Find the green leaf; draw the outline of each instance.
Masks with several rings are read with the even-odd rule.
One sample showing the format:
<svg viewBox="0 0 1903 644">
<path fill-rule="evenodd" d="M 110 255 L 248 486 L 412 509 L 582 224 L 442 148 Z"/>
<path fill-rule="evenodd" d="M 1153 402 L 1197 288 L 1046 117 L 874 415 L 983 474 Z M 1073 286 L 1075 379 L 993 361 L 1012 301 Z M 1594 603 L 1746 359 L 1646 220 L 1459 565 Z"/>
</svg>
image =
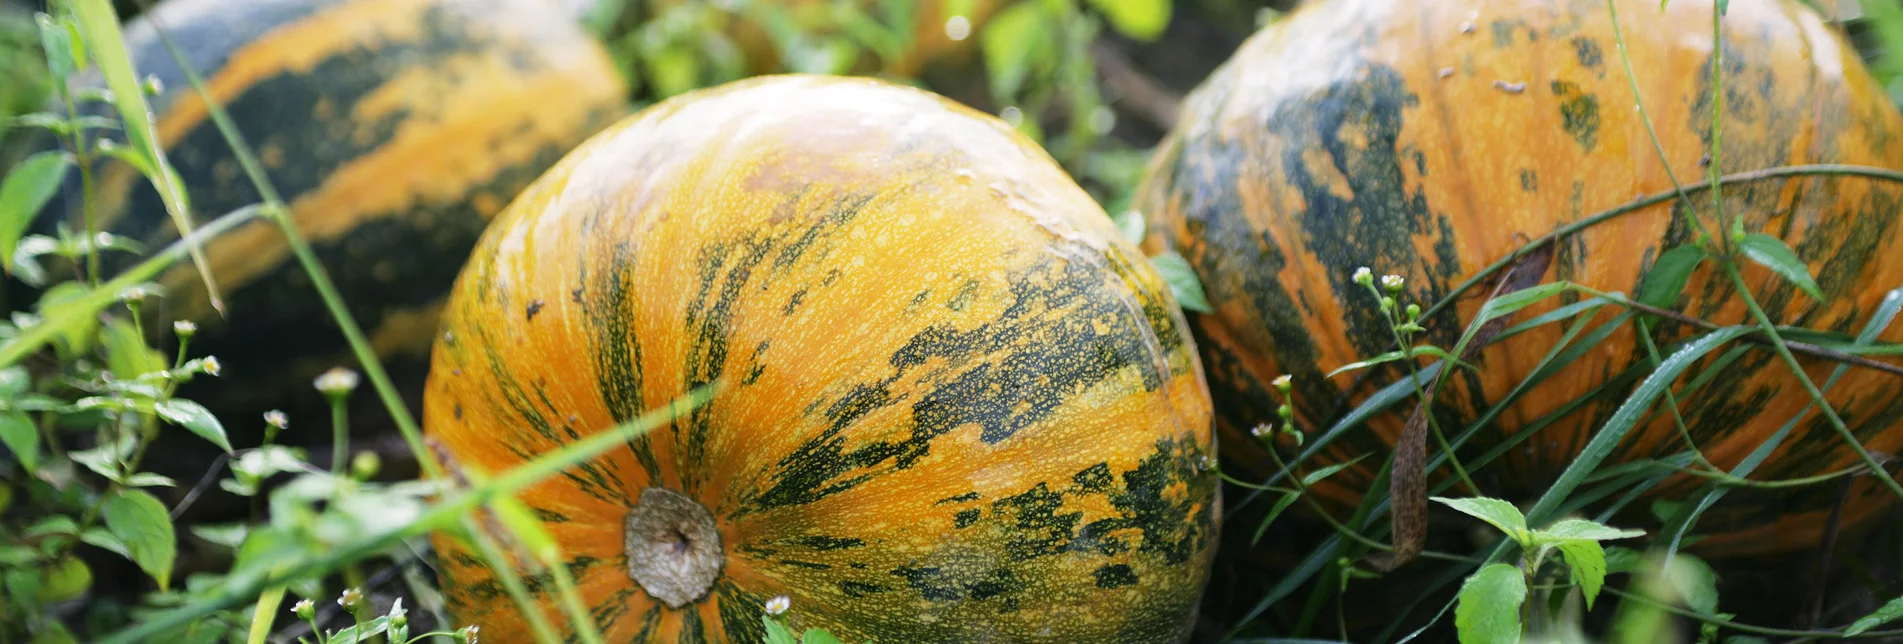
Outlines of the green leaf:
<svg viewBox="0 0 1903 644">
<path fill-rule="evenodd" d="M 1572 580 L 1582 589 L 1587 609 L 1590 610 L 1603 585 L 1607 570 L 1605 552 L 1598 541 L 1587 539 L 1577 539 L 1558 542 L 1556 546 L 1566 561 Z"/>
<path fill-rule="evenodd" d="M 1488 522 L 1501 530 L 1508 536 L 1524 546 L 1528 545 L 1531 536 L 1524 516 L 1519 509 L 1512 504 L 1502 500 L 1484 497 L 1460 498 L 1432 497 L 1432 500 L 1439 502 L 1461 512 Z"/>
<path fill-rule="evenodd" d="M 249 524 L 239 523 L 194 525 L 190 529 L 193 534 L 207 541 L 229 547 L 235 550 L 244 542 L 250 528 Z"/>
<path fill-rule="evenodd" d="M 145 374 L 165 369 L 165 363 L 162 357 L 148 346 L 141 331 L 126 319 L 113 318 L 102 328 L 100 342 L 107 351 L 107 367 L 116 381 L 132 381 Z"/>
<path fill-rule="evenodd" d="M 1150 258 L 1151 263 L 1166 282 L 1179 305 L 1184 309 L 1204 313 L 1212 312 L 1213 310 L 1203 291 L 1199 278 L 1184 257 L 1174 252 L 1165 252 Z"/>
<path fill-rule="evenodd" d="M 224 428 L 208 409 L 196 402 L 182 399 L 172 399 L 157 402 L 154 407 L 156 413 L 170 422 L 182 426 L 219 447 L 228 453 L 233 451 Z"/>
<path fill-rule="evenodd" d="M 1091 6 L 1105 15 L 1113 29 L 1130 38 L 1147 41 L 1152 40 L 1161 35 L 1169 23 L 1171 12 L 1171 0 L 1088 0 Z"/>
<path fill-rule="evenodd" d="M 32 385 L 30 376 L 24 367 L 14 366 L 0 370 L 0 398 L 11 399 L 26 391 Z"/>
<path fill-rule="evenodd" d="M 31 539 L 54 535 L 73 535 L 79 532 L 78 523 L 70 517 L 56 515 L 36 522 L 26 527 L 22 532 L 23 537 Z"/>
<path fill-rule="evenodd" d="M 73 160 L 67 152 L 55 150 L 37 153 L 15 165 L 0 182 L 0 258 L 11 258 L 21 237 L 46 204 L 61 186 L 65 172 Z M 11 262 L 6 262 L 7 272 L 11 272 Z"/>
<path fill-rule="evenodd" d="M 1006 105 L 1017 104 L 1015 97 L 1039 60 L 1049 58 L 1053 46 L 1050 36 L 1051 29 L 1043 9 L 1045 3 L 1026 2 L 1016 4 L 994 15 L 984 26 L 980 35 L 980 44 L 994 100 Z M 1027 114 L 1025 118 L 1029 121 L 1034 116 Z"/>
<path fill-rule="evenodd" d="M 1633 538 L 1645 535 L 1644 530 L 1627 530 L 1615 528 L 1588 520 L 1575 518 L 1562 520 L 1536 533 L 1536 539 L 1557 541 L 1568 540 L 1582 540 L 1601 541 Z"/>
<path fill-rule="evenodd" d="M 828 631 L 821 629 L 808 629 L 802 637 L 802 644 L 844 644 L 839 639 Z"/>
<path fill-rule="evenodd" d="M 161 590 L 168 589 L 176 554 L 175 531 L 168 512 L 161 502 L 150 494 L 140 490 L 118 490 L 106 497 L 102 511 L 107 529 L 125 543 L 133 561 L 158 582 Z"/>
<path fill-rule="evenodd" d="M 16 460 L 30 473 L 36 472 L 38 467 L 40 439 L 38 429 L 28 416 L 19 412 L 0 413 L 0 440 L 15 456 Z"/>
<path fill-rule="evenodd" d="M 177 482 L 169 477 L 149 472 L 139 472 L 126 478 L 125 484 L 134 487 L 177 487 Z"/>
<path fill-rule="evenodd" d="M 1604 548 L 1604 554 L 1609 573 L 1630 573 L 1644 570 L 1644 554 L 1631 548 L 1619 547 Z"/>
<path fill-rule="evenodd" d="M 1527 593 L 1524 576 L 1516 566 L 1504 563 L 1496 563 L 1484 567 L 1465 581 L 1458 595 L 1455 620 L 1460 644 L 1520 644 L 1522 633 L 1519 611 Z"/>
<path fill-rule="evenodd" d="M 103 528 L 94 527 L 87 530 L 80 535 L 80 541 L 120 555 L 128 560 L 132 559 L 130 550 L 124 542 Z"/>
<path fill-rule="evenodd" d="M 1639 302 L 1659 308 L 1673 308 L 1694 271 L 1709 255 L 1701 248 L 1690 244 L 1673 247 L 1659 256 L 1645 276 L 1639 291 Z"/>
<path fill-rule="evenodd" d="M 48 68 L 54 75 L 57 83 L 71 77 L 84 62 L 84 54 L 77 39 L 72 38 L 67 26 L 49 15 L 40 14 L 38 23 L 42 46 Z"/>
<path fill-rule="evenodd" d="M 767 634 L 763 644 L 800 644 L 791 631 L 786 628 L 784 624 L 770 615 L 762 615 Z"/>
<path fill-rule="evenodd" d="M 335 644 L 367 643 L 373 638 L 385 632 L 389 626 L 389 617 L 383 616 L 340 630 L 328 637 L 325 641 Z"/>
<path fill-rule="evenodd" d="M 1708 564 L 1701 559 L 1690 555 L 1679 553 L 1673 558 L 1668 575 L 1674 587 L 1688 607 L 1701 614 L 1709 616 L 1716 614 L 1719 598 L 1717 587 L 1718 576 Z"/>
<path fill-rule="evenodd" d="M 1850 636 L 1858 635 L 1871 630 L 1879 626 L 1903 617 L 1903 596 L 1890 601 L 1872 613 L 1857 620 L 1845 630 L 1845 635 Z"/>
<path fill-rule="evenodd" d="M 1792 283 L 1814 298 L 1821 301 L 1824 297 L 1811 275 L 1807 266 L 1781 238 L 1761 233 L 1754 233 L 1746 236 L 1740 245 L 1740 249 L 1747 258 L 1771 270 Z"/>
</svg>

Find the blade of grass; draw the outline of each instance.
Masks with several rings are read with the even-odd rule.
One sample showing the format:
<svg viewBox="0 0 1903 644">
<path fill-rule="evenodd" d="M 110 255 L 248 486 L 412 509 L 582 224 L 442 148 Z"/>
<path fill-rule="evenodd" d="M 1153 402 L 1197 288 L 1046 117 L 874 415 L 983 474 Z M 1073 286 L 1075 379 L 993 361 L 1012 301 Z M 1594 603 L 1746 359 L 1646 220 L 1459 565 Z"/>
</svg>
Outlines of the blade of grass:
<svg viewBox="0 0 1903 644">
<path fill-rule="evenodd" d="M 143 88 L 123 41 L 117 13 L 108 0 L 70 0 L 70 6 L 84 34 L 86 43 L 106 82 L 130 143 L 147 158 L 152 170 L 149 176 L 182 239 L 191 240 L 192 224 L 188 202 L 177 174 L 167 159 L 158 139 L 152 114 Z M 188 245 L 188 252 L 204 283 L 211 306 L 223 316 L 225 310 L 214 276 L 210 273 L 202 248 L 195 242 Z"/>
<path fill-rule="evenodd" d="M 1667 357 L 1653 373 L 1647 377 L 1588 443 L 1581 452 L 1527 513 L 1529 521 L 1537 524 L 1547 519 L 1564 500 L 1617 446 L 1647 413 L 1653 404 L 1682 372 L 1711 351 L 1749 332 L 1747 327 L 1729 327 L 1702 336 Z"/>
</svg>

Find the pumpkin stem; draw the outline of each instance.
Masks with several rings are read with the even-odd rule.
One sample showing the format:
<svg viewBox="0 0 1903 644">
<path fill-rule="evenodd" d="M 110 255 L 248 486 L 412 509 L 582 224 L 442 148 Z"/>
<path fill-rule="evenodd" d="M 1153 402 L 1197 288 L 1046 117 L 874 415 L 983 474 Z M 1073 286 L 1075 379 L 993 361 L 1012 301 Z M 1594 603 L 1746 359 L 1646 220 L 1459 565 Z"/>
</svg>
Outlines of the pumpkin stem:
<svg viewBox="0 0 1903 644">
<path fill-rule="evenodd" d="M 724 552 L 720 535 L 711 514 L 703 505 L 680 493 L 660 487 L 649 487 L 643 491 L 637 504 L 628 514 L 625 521 L 625 543 L 630 577 L 650 595 L 677 609 L 704 598 L 720 575 L 724 562 Z"/>
</svg>

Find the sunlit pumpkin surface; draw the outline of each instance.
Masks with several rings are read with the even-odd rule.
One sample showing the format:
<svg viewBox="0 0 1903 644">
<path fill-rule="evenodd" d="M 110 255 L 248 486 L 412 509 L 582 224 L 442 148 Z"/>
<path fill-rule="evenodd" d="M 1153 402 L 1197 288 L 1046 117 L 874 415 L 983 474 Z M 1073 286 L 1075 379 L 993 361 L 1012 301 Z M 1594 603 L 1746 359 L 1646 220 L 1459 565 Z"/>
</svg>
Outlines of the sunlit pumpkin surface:
<svg viewBox="0 0 1903 644">
<path fill-rule="evenodd" d="M 502 471 L 712 383 L 718 393 L 693 414 L 531 489 L 522 497 L 563 547 L 590 609 L 610 642 L 759 641 L 764 602 L 786 595 L 794 627 L 825 627 L 848 641 L 961 641 L 1168 642 L 1186 637 L 1214 547 L 1218 511 L 1208 399 L 1190 338 L 1167 288 L 1088 196 L 1043 152 L 999 121 L 928 94 L 875 81 L 782 76 L 746 81 L 660 103 L 581 146 L 518 198 L 486 233 L 451 297 L 425 397 L 427 432 L 456 467 Z M 677 608 L 631 575 L 627 521 L 649 499 L 680 501 L 706 509 L 718 536 L 719 576 Z M 484 641 L 528 642 L 521 618 L 493 574 L 463 545 L 439 534 L 442 581 L 456 620 L 480 625 Z M 667 550 L 687 553 L 706 546 L 690 520 Z M 531 585 L 554 623 L 562 624 L 545 579 Z"/>
<path fill-rule="evenodd" d="M 1296 12 L 1255 36 L 1195 92 L 1146 179 L 1137 203 L 1152 223 L 1147 248 L 1180 250 L 1201 275 L 1216 312 L 1194 319 L 1229 459 L 1265 475 L 1275 467 L 1248 429 L 1275 419 L 1271 379 L 1291 374 L 1299 421 L 1317 429 L 1400 375 L 1388 370 L 1352 391 L 1355 374 L 1323 377 L 1337 367 L 1395 349 L 1374 297 L 1351 280 L 1357 266 L 1406 278 L 1404 301 L 1430 305 L 1471 275 L 1535 238 L 1643 195 L 1672 190 L 1667 164 L 1685 182 L 1704 181 L 1708 152 L 1726 174 L 1808 162 L 1903 167 L 1899 115 L 1832 27 L 1794 1 L 1736 0 L 1724 21 L 1722 147 L 1710 147 L 1712 4 L 1690 0 L 1618 2 L 1633 69 L 1666 157 L 1662 163 L 1641 119 L 1602 0 L 1330 0 Z M 1861 178 L 1804 177 L 1727 187 L 1723 206 L 1751 231 L 1782 236 L 1808 265 L 1828 299 L 1823 305 L 1754 264 L 1743 273 L 1770 315 L 1778 322 L 1857 334 L 1889 290 L 1903 285 L 1898 186 Z M 1474 475 L 1485 494 L 1527 502 L 1544 490 L 1648 372 L 1629 323 L 1507 409 L 1460 454 L 1468 462 L 1603 386 L 1606 391 L 1532 434 Z M 1787 368 L 1770 350 L 1741 349 L 1717 366 L 1721 350 L 1686 373 L 1710 381 L 1678 401 L 1693 440 L 1718 467 L 1733 468 L 1811 401 Z M 1561 242 L 1543 281 L 1564 280 L 1633 295 L 1660 252 L 1693 239 L 1685 220 L 1663 204 L 1607 221 Z M 1833 483 L 1763 494 L 1735 491 L 1700 523 L 1708 553 L 1814 547 L 1839 487 Z M 1450 437 L 1530 375 L 1568 326 L 1563 321 L 1493 345 L 1440 396 Z M 1903 446 L 1903 378 L 1855 367 L 1830 391 L 1830 400 L 1868 449 L 1889 453 Z M 1814 409 L 1752 479 L 1769 480 L 1824 473 L 1860 462 Z M 1322 491 L 1349 503 L 1365 492 L 1414 402 L 1340 438 L 1316 464 L 1373 453 L 1363 466 L 1332 478 Z M 1745 322 L 1747 311 L 1727 279 L 1708 262 L 1692 279 L 1676 309 L 1721 324 Z M 1686 450 L 1667 413 L 1659 410 L 1620 444 L 1613 461 L 1666 456 Z M 1492 289 L 1486 283 L 1457 302 L 1458 316 L 1434 316 L 1423 340 L 1451 348 Z M 1897 500 L 1865 476 L 1843 516 L 1851 523 Z M 1686 336 L 1687 328 L 1670 322 L 1657 329 L 1661 347 Z M 1837 363 L 1804 358 L 1810 377 L 1820 384 Z M 1702 479 L 1679 479 L 1652 491 L 1682 496 Z M 1555 308 L 1555 300 L 1521 313 L 1519 321 Z M 1710 223 L 1710 194 L 1692 196 Z M 1903 340 L 1903 329 L 1893 325 L 1880 339 Z"/>
<path fill-rule="evenodd" d="M 486 225 L 514 195 L 586 137 L 625 115 L 625 85 L 604 49 L 546 0 L 169 0 L 126 27 L 127 46 L 139 70 L 160 79 L 164 92 L 152 98 L 158 134 L 189 195 L 197 223 L 263 201 L 158 33 L 162 26 L 233 120 L 379 353 L 402 381 L 421 382 L 438 314 L 458 269 Z M 204 252 L 228 306 L 224 317 L 212 311 L 196 270 L 186 263 L 165 274 L 164 315 L 200 323 L 193 353 L 221 358 L 227 381 L 200 379 L 182 393 L 212 406 L 222 417 L 251 424 L 264 409 L 304 403 L 313 408 L 306 424 L 318 427 L 327 414 L 309 382 L 325 368 L 356 362 L 274 223 L 259 219 L 213 241 Z M 131 166 L 114 162 L 100 173 L 100 226 L 156 249 L 179 237 L 156 192 Z M 74 230 L 86 229 L 76 202 L 67 219 Z"/>
</svg>

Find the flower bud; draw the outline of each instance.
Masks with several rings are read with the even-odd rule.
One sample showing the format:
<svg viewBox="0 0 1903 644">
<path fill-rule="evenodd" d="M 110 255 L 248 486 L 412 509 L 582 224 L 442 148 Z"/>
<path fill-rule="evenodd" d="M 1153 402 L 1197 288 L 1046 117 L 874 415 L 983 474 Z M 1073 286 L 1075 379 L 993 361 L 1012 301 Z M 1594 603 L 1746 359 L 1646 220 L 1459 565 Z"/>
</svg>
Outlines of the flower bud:
<svg viewBox="0 0 1903 644">
<path fill-rule="evenodd" d="M 307 598 L 298 602 L 293 606 L 292 611 L 300 620 L 310 621 L 314 616 L 314 602 Z"/>
</svg>

